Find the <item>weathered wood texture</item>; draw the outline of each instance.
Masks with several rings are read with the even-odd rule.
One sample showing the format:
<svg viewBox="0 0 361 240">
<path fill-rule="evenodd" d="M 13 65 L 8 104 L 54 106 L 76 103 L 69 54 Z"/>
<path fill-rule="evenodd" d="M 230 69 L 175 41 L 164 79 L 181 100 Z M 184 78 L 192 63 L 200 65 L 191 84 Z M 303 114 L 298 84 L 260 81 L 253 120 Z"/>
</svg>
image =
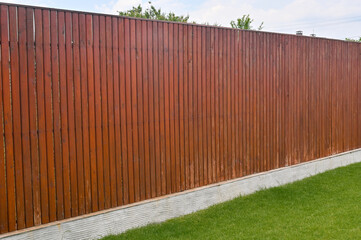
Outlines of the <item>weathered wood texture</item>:
<svg viewBox="0 0 361 240">
<path fill-rule="evenodd" d="M 114 16 L 7 4 L 0 4 L 0 53 L 0 146 L 0 234 L 122 205 L 230 179 L 311 160 L 361 147 L 361 44 L 341 41 L 262 32 L 126 18 Z"/>
</svg>

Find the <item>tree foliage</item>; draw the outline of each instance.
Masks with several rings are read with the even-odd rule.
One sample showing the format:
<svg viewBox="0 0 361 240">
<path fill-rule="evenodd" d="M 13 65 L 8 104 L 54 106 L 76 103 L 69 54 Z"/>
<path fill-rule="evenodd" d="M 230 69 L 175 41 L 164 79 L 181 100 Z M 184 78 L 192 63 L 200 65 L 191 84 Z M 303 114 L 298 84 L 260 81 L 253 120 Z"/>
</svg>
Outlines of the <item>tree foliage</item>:
<svg viewBox="0 0 361 240">
<path fill-rule="evenodd" d="M 253 26 L 251 25 L 254 20 L 255 19 L 251 19 L 249 15 L 243 15 L 242 18 L 239 18 L 235 21 L 231 21 L 230 23 L 232 28 L 242 29 L 249 30 L 253 30 Z M 263 28 L 263 21 L 260 26 L 256 29 L 258 30 L 262 30 Z"/>
<path fill-rule="evenodd" d="M 169 21 L 176 22 L 182 22 L 187 23 L 189 20 L 189 15 L 177 15 L 173 12 L 166 13 L 161 10 L 161 8 L 157 9 L 149 0 L 148 4 L 149 4 L 148 8 L 144 9 L 140 3 L 138 6 L 133 6 L 132 9 L 124 11 L 118 11 L 119 15 L 122 16 L 141 18 L 159 20 Z M 243 15 L 242 18 L 239 18 L 235 21 L 231 21 L 231 28 L 246 29 L 252 30 L 254 28 L 250 25 L 254 20 L 248 15 Z M 205 21 L 204 25 L 222 26 L 217 23 L 211 24 Z M 263 29 L 263 21 L 257 29 L 259 30 Z M 192 21 L 193 24 L 197 24 L 196 22 Z"/>
<path fill-rule="evenodd" d="M 160 20 L 178 22 L 188 22 L 189 18 L 188 14 L 187 16 L 179 15 L 179 16 L 172 12 L 167 13 L 163 12 L 160 8 L 158 10 L 157 8 L 153 6 L 151 2 L 148 2 L 149 6 L 147 9 L 143 9 L 143 8 L 140 4 L 136 7 L 133 6 L 131 10 L 123 11 L 118 11 L 118 12 L 120 16 L 124 16 L 142 18 Z"/>
<path fill-rule="evenodd" d="M 348 41 L 353 42 L 361 42 L 361 37 L 358 39 L 347 38 L 344 40 Z"/>
</svg>

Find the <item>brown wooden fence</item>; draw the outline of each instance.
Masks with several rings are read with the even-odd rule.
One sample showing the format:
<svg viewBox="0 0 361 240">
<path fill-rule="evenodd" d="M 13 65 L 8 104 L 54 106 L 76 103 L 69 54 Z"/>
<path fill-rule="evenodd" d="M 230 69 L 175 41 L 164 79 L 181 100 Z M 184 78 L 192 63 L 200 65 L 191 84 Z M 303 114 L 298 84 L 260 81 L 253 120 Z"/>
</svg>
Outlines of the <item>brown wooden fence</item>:
<svg viewBox="0 0 361 240">
<path fill-rule="evenodd" d="M 152 21 L 97 14 L 5 4 L 0 4 L 0 38 L 1 43 L 0 76 L 0 165 L 0 233 L 12 231 L 122 205 L 230 179 L 298 163 L 361 147 L 361 44 L 334 40 L 205 26 Z"/>
</svg>

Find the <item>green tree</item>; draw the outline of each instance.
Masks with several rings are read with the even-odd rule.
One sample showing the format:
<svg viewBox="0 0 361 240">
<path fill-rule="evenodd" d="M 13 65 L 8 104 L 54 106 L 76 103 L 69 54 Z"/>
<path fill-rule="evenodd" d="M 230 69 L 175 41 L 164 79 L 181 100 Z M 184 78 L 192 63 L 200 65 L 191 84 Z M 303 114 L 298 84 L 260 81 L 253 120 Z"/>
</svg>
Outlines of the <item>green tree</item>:
<svg viewBox="0 0 361 240">
<path fill-rule="evenodd" d="M 232 28 L 242 29 L 249 30 L 253 30 L 253 29 L 252 25 L 251 25 L 254 20 L 255 19 L 251 19 L 249 15 L 243 15 L 242 18 L 239 18 L 235 21 L 231 21 L 230 24 Z M 263 21 L 260 26 L 256 29 L 258 30 L 262 30 L 263 28 Z"/>
<path fill-rule="evenodd" d="M 179 16 L 172 12 L 167 13 L 163 12 L 160 8 L 158 9 L 153 6 L 151 2 L 148 2 L 149 6 L 147 9 L 143 9 L 143 8 L 140 4 L 136 7 L 132 7 L 132 9 L 131 10 L 123 11 L 118 11 L 118 12 L 120 16 L 124 16 L 142 18 L 160 20 L 178 22 L 188 22 L 190 16 L 186 15 L 187 16 L 179 15 Z"/>
<path fill-rule="evenodd" d="M 361 42 L 361 37 L 358 39 L 347 38 L 344 40 L 348 41 L 355 42 Z"/>
</svg>

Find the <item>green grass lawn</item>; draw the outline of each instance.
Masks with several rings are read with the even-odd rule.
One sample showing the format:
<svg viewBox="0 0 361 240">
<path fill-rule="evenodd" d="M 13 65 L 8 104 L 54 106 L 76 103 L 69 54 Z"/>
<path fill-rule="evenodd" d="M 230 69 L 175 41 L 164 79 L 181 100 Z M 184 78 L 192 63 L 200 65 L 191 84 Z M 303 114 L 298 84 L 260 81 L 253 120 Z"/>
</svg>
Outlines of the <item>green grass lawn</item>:
<svg viewBox="0 0 361 240">
<path fill-rule="evenodd" d="M 196 239 L 361 239 L 361 164 L 354 164 L 349 166 L 326 172 L 295 183 L 258 192 L 254 194 L 232 200 L 192 214 L 170 220 L 160 224 L 154 224 L 141 228 L 130 230 L 123 234 L 116 236 L 109 236 L 103 239 Z"/>
</svg>

